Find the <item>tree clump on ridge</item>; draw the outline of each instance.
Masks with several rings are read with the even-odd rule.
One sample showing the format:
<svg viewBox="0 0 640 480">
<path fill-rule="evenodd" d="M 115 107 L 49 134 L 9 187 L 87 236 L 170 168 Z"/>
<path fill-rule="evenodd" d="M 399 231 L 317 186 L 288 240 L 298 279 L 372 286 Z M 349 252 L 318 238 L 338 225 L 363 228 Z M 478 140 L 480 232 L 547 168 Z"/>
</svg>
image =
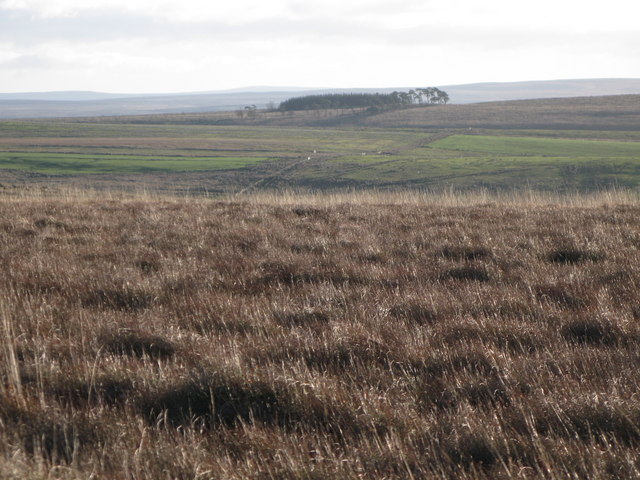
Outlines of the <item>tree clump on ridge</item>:
<svg viewBox="0 0 640 480">
<path fill-rule="evenodd" d="M 372 93 L 324 94 L 303 96 L 289 99 L 282 102 L 279 107 L 280 111 L 361 108 L 374 108 L 378 109 L 397 108 L 415 105 L 422 105 L 445 104 L 450 100 L 447 93 L 435 87 L 413 89 L 407 92 L 400 92 L 396 91 L 386 94 Z"/>
</svg>

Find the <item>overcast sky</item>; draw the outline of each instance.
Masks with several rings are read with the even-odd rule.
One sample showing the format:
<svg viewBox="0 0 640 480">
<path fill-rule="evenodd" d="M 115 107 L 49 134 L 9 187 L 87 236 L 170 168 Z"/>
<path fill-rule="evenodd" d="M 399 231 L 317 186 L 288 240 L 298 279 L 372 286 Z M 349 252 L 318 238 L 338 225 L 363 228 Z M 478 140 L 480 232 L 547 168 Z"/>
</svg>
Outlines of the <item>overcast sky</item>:
<svg viewBox="0 0 640 480">
<path fill-rule="evenodd" d="M 538 0 L 534 1 L 490 0 L 197 0 L 0 0 L 0 92 L 71 90 L 91 90 L 117 93 L 203 91 L 258 85 L 316 87 L 415 87 L 491 81 L 516 81 L 569 78 L 640 78 L 640 4 L 634 0 Z"/>
</svg>

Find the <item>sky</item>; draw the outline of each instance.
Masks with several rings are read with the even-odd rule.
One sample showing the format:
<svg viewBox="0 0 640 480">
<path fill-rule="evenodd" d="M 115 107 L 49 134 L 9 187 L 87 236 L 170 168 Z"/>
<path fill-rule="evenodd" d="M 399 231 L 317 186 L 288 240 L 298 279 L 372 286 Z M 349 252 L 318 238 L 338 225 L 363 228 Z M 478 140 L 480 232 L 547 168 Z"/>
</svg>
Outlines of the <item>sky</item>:
<svg viewBox="0 0 640 480">
<path fill-rule="evenodd" d="M 527 0 L 232 0 L 0 0 L 0 92 L 87 90 L 118 93 L 155 93 L 209 91 L 254 86 L 336 87 L 350 88 L 417 87 L 471 83 L 583 78 L 640 78 L 640 3 L 633 0 Z"/>
</svg>

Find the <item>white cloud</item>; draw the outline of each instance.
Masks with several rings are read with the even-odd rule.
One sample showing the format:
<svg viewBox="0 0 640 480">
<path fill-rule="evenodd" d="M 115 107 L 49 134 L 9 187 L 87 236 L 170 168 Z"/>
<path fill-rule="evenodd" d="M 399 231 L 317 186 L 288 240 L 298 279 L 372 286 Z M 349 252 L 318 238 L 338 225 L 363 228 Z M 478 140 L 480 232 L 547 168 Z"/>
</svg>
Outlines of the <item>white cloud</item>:
<svg viewBox="0 0 640 480">
<path fill-rule="evenodd" d="M 172 0 L 5 0 L 0 3 L 0 7 L 10 10 L 27 11 L 44 18 L 61 17 L 71 17 L 95 10 L 114 10 L 182 22 L 197 22 L 215 19 L 223 19 L 233 22 L 277 17 L 287 11 L 287 0 L 272 0 L 268 1 L 252 0 L 235 0 L 231 2 L 212 2 L 208 0 L 184 0 L 180 1 Z"/>
<path fill-rule="evenodd" d="M 640 78 L 640 31 L 636 26 L 638 7 L 626 0 L 610 0 L 606 6 L 593 0 L 575 1 L 540 0 L 525 4 L 511 0 L 446 0 L 237 0 L 221 3 L 203 0 L 0 0 L 0 62 L 3 72 L 0 90 L 100 89 L 110 91 L 161 91 L 204 90 L 260 84 L 313 86 L 397 86 L 553 78 L 631 76 Z"/>
</svg>

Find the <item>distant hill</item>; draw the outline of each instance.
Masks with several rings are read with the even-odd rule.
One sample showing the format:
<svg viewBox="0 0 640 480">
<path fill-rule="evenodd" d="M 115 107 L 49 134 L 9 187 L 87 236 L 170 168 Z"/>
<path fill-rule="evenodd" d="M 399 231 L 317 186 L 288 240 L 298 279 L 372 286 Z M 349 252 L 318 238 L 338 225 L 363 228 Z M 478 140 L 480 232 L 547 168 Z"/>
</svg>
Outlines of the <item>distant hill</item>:
<svg viewBox="0 0 640 480">
<path fill-rule="evenodd" d="M 106 93 L 86 91 L 60 91 L 58 92 L 32 92 L 10 93 L 0 93 L 0 101 L 64 101 L 74 101 L 78 102 L 85 101 L 97 101 L 116 98 L 129 97 L 132 95 Z"/>
<path fill-rule="evenodd" d="M 461 104 L 494 101 L 555 98 L 640 94 L 640 79 L 576 79 L 572 80 L 558 80 L 503 83 L 482 83 L 459 85 L 452 85 L 440 87 L 449 93 L 452 103 Z"/>
<path fill-rule="evenodd" d="M 191 125 L 242 125 L 284 127 L 370 127 L 386 129 L 406 128 L 467 130 L 472 129 L 503 129 L 598 130 L 640 131 L 640 94 L 626 95 L 595 96 L 485 102 L 469 104 L 427 105 L 387 110 L 380 113 L 374 113 L 366 109 L 349 109 L 282 111 L 261 111 L 251 115 L 239 115 L 233 111 L 193 113 L 117 116 L 84 117 L 66 118 L 65 122 L 92 123 Z"/>
<path fill-rule="evenodd" d="M 187 113 L 233 111 L 248 105 L 264 108 L 270 103 L 277 104 L 295 96 L 334 93 L 389 93 L 395 90 L 401 91 L 413 88 L 427 86 L 422 84 L 406 87 L 371 89 L 360 88 L 324 89 L 304 89 L 293 87 L 250 87 L 234 90 L 177 94 L 118 94 L 76 91 L 62 92 L 41 92 L 0 94 L 0 119 L 21 118 L 42 118 Z M 640 94 L 640 79 L 580 79 L 503 83 L 483 83 L 460 85 L 446 85 L 437 87 L 448 93 L 452 104 L 463 104 L 493 101 L 632 94 Z"/>
</svg>

